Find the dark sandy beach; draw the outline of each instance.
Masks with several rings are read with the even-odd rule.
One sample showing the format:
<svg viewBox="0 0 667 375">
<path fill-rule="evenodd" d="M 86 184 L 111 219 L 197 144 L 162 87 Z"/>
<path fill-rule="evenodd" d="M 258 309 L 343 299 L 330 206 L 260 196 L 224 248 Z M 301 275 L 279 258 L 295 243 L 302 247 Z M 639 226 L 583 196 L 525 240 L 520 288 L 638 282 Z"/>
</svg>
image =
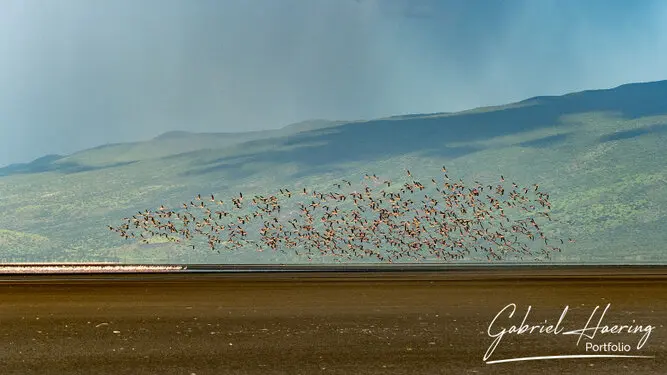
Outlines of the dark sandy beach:
<svg viewBox="0 0 667 375">
<path fill-rule="evenodd" d="M 629 374 L 665 374 L 667 366 L 667 267 L 514 269 L 506 268 L 461 271 L 433 270 L 395 272 L 275 273 L 206 273 L 28 276 L 0 275 L 0 374 L 330 374 L 607 374 L 620 371 Z M 482 360 L 493 340 L 486 331 L 496 315 L 511 302 L 518 306 L 512 319 L 507 311 L 499 316 L 492 330 L 521 324 L 529 305 L 533 306 L 525 322 L 534 325 L 546 322 L 555 325 L 568 305 L 561 327 L 567 332 L 585 327 L 596 306 L 600 306 L 588 327 L 596 326 L 605 307 L 610 304 L 601 325 L 650 325 L 654 326 L 641 350 L 636 348 L 642 333 L 599 333 L 591 340 L 574 335 L 539 333 L 505 336 L 488 360 L 555 355 L 612 354 L 652 356 L 656 358 L 570 358 L 487 364 Z M 585 341 L 598 345 L 611 342 L 631 351 L 586 351 Z"/>
</svg>

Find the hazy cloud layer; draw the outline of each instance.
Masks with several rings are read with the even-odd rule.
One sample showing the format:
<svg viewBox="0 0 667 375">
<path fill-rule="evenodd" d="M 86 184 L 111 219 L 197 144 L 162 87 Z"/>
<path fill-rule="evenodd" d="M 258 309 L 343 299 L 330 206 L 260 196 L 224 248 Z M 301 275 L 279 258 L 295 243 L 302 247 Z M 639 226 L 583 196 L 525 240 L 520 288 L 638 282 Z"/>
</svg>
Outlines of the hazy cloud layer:
<svg viewBox="0 0 667 375">
<path fill-rule="evenodd" d="M 409 113 L 450 111 L 519 100 L 532 96 L 614 86 L 628 82 L 667 79 L 667 3 L 661 0 L 636 2 L 601 0 L 478 1 L 410 0 L 6 0 L 0 2 L 0 165 L 30 160 L 48 153 L 67 153 L 105 143 L 146 139 L 170 130 L 213 131 L 237 131 L 273 128 L 310 118 L 355 119 Z"/>
</svg>

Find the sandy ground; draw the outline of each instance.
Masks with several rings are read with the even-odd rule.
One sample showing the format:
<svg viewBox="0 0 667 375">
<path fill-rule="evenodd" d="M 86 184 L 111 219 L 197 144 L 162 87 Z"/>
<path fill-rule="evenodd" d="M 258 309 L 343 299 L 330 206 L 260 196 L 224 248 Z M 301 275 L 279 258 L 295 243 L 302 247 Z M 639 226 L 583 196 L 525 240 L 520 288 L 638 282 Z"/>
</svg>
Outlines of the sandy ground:
<svg viewBox="0 0 667 375">
<path fill-rule="evenodd" d="M 612 270 L 599 271 L 594 269 L 522 271 L 508 269 L 471 272 L 334 273 L 114 275 L 0 276 L 0 374 L 259 374 L 607 374 L 619 371 L 629 374 L 666 374 L 667 362 L 667 268 Z M 629 324 L 654 326 L 641 350 L 635 348 L 643 333 L 627 334 L 599 333 L 592 339 L 583 338 L 577 347 L 578 335 L 538 333 L 505 334 L 489 361 L 523 357 L 553 355 L 614 354 L 656 356 L 652 358 L 585 358 L 541 360 L 488 364 L 482 359 L 493 340 L 487 331 L 495 316 L 510 303 L 518 305 L 514 317 L 502 312 L 492 327 L 493 332 L 521 324 L 529 304 L 531 309 L 525 323 L 533 325 L 545 322 L 556 325 L 565 307 L 569 306 L 560 327 L 567 331 L 584 328 L 596 306 L 600 306 L 588 327 L 597 327 L 602 310 L 611 303 L 600 325 Z M 631 351 L 585 351 L 586 341 L 597 344 L 612 342 L 631 346 Z"/>
</svg>

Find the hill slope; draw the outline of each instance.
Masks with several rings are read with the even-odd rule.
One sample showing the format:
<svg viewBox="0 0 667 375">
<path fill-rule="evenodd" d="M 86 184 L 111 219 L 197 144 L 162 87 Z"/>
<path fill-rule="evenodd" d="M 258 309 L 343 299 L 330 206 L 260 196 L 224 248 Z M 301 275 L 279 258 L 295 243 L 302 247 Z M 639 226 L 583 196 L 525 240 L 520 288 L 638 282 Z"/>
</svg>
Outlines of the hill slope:
<svg viewBox="0 0 667 375">
<path fill-rule="evenodd" d="M 87 150 L 68 156 L 50 156 L 26 165 L 6 167 L 0 173 L 0 208 L 4 214 L 0 219 L 0 229 L 10 233 L 30 233 L 0 244 L 0 251 L 5 259 L 24 259 L 27 253 L 33 261 L 77 260 L 257 262 L 289 262 L 297 260 L 283 255 L 242 252 L 212 256 L 203 248 L 194 253 L 165 244 L 140 246 L 123 242 L 105 231 L 106 226 L 141 209 L 180 204 L 198 193 L 237 194 L 240 190 L 258 194 L 271 193 L 282 187 L 313 186 L 323 190 L 331 188 L 333 179 L 354 178 L 356 182 L 367 172 L 399 180 L 407 167 L 424 179 L 439 171 L 440 165 L 447 164 L 452 176 L 493 182 L 502 174 L 524 185 L 537 182 L 553 196 L 554 212 L 562 221 L 549 229 L 575 237 L 578 241 L 565 249 L 560 260 L 605 261 L 667 260 L 667 157 L 664 152 L 667 133 L 667 81 L 625 85 L 609 90 L 594 90 L 553 97 L 538 97 L 505 106 L 485 108 L 455 113 L 398 116 L 370 121 L 348 122 L 312 121 L 274 131 L 232 134 L 168 133 L 147 142 L 113 145 Z"/>
</svg>

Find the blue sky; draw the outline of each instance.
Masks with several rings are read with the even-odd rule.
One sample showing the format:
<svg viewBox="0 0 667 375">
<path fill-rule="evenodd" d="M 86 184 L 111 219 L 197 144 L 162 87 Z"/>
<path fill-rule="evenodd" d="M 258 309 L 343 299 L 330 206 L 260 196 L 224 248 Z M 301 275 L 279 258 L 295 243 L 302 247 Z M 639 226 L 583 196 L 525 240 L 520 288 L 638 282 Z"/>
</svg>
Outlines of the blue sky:
<svg viewBox="0 0 667 375">
<path fill-rule="evenodd" d="M 171 130 L 208 131 L 239 131 L 275 128 L 306 119 L 317 118 L 353 120 L 399 114 L 452 111 L 515 101 L 538 95 L 553 95 L 593 88 L 607 88 L 630 82 L 667 79 L 667 1 L 557 0 L 160 0 L 2 0 L 0 6 L 0 165 L 25 161 L 50 153 L 67 153 L 107 143 L 144 140 Z"/>
</svg>

